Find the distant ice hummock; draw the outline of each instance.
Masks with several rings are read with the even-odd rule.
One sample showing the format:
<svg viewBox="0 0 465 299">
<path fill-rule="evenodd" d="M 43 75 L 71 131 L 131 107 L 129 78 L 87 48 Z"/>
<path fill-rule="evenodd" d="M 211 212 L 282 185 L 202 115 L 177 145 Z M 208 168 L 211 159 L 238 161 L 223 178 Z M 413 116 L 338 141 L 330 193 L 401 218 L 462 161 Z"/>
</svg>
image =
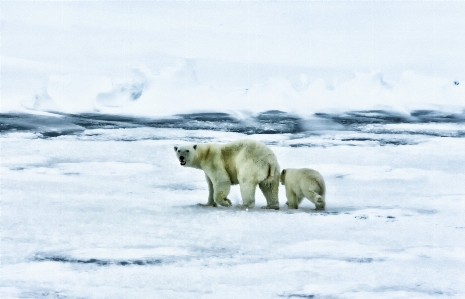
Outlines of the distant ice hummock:
<svg viewBox="0 0 465 299">
<path fill-rule="evenodd" d="M 205 79 L 201 80 L 197 77 L 195 61 L 187 60 L 172 67 L 163 68 L 157 74 L 146 68 L 137 68 L 125 78 L 113 78 L 102 76 L 85 76 L 79 75 L 49 76 L 45 87 L 34 95 L 12 107 L 7 105 L 6 110 L 31 109 L 41 111 L 51 111 L 69 113 L 80 113 L 85 112 L 139 116 L 166 116 L 179 113 L 212 112 L 242 113 L 246 111 L 256 113 L 271 110 L 278 110 L 303 115 L 310 115 L 317 112 L 381 109 L 408 112 L 419 109 L 438 110 L 462 110 L 465 106 L 465 85 L 454 79 L 428 76 L 414 71 L 405 71 L 394 81 L 386 81 L 382 72 L 356 73 L 344 80 L 325 78 L 310 80 L 302 73 L 297 81 L 292 78 L 283 76 L 265 77 L 249 86 L 235 86 L 233 81 L 230 86 Z"/>
</svg>

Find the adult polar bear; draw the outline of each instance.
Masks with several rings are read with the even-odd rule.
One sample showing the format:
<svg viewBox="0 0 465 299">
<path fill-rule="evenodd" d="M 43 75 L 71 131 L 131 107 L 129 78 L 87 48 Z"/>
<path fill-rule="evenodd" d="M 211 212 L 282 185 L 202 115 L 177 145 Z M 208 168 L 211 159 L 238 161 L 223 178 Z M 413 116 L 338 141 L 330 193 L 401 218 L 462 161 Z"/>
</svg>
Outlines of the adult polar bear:
<svg viewBox="0 0 465 299">
<path fill-rule="evenodd" d="M 255 204 L 255 196 L 256 186 L 258 185 L 267 200 L 267 205 L 261 208 L 270 209 L 279 209 L 278 193 L 280 174 L 280 169 L 276 157 L 269 147 L 262 143 L 252 140 L 241 140 L 226 144 L 217 144 L 213 143 L 184 145 L 179 147 L 173 147 L 181 165 L 204 170 L 209 190 L 209 195 L 207 204 L 200 204 L 203 206 L 215 206 L 219 204 L 227 207 L 231 206 L 231 202 L 227 197 L 230 191 L 231 185 L 239 184 L 243 202 L 240 208 L 253 208 Z"/>
</svg>

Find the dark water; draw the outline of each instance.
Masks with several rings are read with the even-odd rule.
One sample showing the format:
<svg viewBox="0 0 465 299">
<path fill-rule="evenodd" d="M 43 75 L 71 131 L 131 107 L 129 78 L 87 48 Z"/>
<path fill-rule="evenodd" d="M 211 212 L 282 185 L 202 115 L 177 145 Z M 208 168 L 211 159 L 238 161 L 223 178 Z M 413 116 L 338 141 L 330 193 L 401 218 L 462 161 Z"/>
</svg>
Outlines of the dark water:
<svg viewBox="0 0 465 299">
<path fill-rule="evenodd" d="M 100 266 L 108 266 L 110 265 L 123 266 L 140 265 L 138 266 L 149 265 L 158 265 L 164 262 L 160 259 L 145 259 L 123 260 L 99 259 L 95 258 L 81 259 L 64 256 L 46 256 L 36 255 L 33 261 L 48 261 L 65 263 L 76 264 L 92 264 Z"/>
<path fill-rule="evenodd" d="M 297 134 L 301 133 L 318 134 L 322 131 L 334 130 L 357 131 L 362 131 L 369 125 L 378 125 L 377 130 L 369 132 L 375 134 L 398 133 L 383 129 L 382 125 L 395 124 L 465 124 L 465 111 L 458 113 L 451 113 L 429 110 L 419 110 L 413 111 L 409 114 L 403 114 L 395 112 L 382 110 L 352 111 L 341 113 L 317 113 L 310 117 L 303 118 L 293 114 L 274 110 L 268 111 L 243 119 L 239 119 L 227 113 L 202 113 L 180 114 L 167 117 L 150 118 L 91 113 L 73 114 L 55 113 L 48 116 L 23 113 L 0 113 L 0 133 L 19 132 L 31 132 L 40 134 L 44 138 L 51 138 L 64 135 L 75 135 L 91 129 L 108 129 L 148 127 L 153 128 L 168 128 L 190 130 L 207 130 L 242 133 L 247 134 Z M 465 137 L 465 132 L 460 125 L 459 128 L 451 131 L 413 130 L 405 130 L 400 133 L 454 137 Z M 381 141 L 389 143 L 391 141 Z"/>
</svg>

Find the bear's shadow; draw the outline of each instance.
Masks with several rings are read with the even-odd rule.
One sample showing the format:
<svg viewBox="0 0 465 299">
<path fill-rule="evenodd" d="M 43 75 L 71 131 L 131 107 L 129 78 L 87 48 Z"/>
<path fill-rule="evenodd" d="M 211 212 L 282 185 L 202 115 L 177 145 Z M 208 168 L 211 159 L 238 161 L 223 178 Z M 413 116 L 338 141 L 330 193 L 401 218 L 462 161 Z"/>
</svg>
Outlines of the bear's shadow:
<svg viewBox="0 0 465 299">
<path fill-rule="evenodd" d="M 242 209 L 234 205 L 230 207 L 222 207 L 202 206 L 199 204 L 192 204 L 194 205 L 182 206 L 179 207 L 183 209 L 194 210 L 197 212 L 212 213 L 221 211 L 235 213 L 239 212 L 262 213 L 276 213 L 295 214 L 304 213 L 313 215 L 318 216 L 316 215 L 326 216 L 330 215 L 349 214 L 353 212 L 349 209 L 345 209 L 337 210 L 333 209 L 317 210 L 311 207 L 299 207 L 299 209 L 288 209 L 286 205 L 280 205 L 280 210 L 268 209 L 262 209 L 261 206 L 255 207 L 251 209 Z"/>
</svg>

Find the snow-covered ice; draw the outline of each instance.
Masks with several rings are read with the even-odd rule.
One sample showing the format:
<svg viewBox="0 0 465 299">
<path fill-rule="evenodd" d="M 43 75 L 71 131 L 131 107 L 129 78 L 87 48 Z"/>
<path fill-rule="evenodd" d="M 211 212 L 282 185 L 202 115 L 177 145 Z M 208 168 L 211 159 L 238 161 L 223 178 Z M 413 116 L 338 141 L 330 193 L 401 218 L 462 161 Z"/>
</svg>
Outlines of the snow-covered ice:
<svg viewBox="0 0 465 299">
<path fill-rule="evenodd" d="M 132 128 L 97 128 L 56 136 L 42 135 L 36 130 L 20 132 L 16 130 L 5 131 L 1 137 L 2 209 L 2 298 L 436 298 L 465 296 L 464 280 L 465 232 L 464 138 L 420 133 L 406 124 L 400 133 L 388 123 L 383 130 L 393 130 L 391 134 L 329 126 L 327 131 L 277 134 L 252 134 L 207 130 L 192 130 L 143 126 Z M 246 211 L 230 208 L 206 208 L 196 205 L 207 201 L 207 186 L 200 170 L 179 167 L 172 146 L 186 142 L 225 142 L 240 138 L 252 138 L 266 143 L 274 150 L 282 167 L 310 167 L 320 170 L 327 182 L 327 210 L 316 212 L 307 200 L 299 210 L 287 210 L 284 189 L 280 189 L 280 211 L 259 210 L 266 200 L 257 191 L 257 207 Z M 236 185 L 229 196 L 234 204 L 241 202 L 239 190 Z M 387 142 L 379 143 L 380 136 L 386 140 L 401 139 L 406 143 Z M 465 128 L 457 122 L 451 131 Z"/>
</svg>

